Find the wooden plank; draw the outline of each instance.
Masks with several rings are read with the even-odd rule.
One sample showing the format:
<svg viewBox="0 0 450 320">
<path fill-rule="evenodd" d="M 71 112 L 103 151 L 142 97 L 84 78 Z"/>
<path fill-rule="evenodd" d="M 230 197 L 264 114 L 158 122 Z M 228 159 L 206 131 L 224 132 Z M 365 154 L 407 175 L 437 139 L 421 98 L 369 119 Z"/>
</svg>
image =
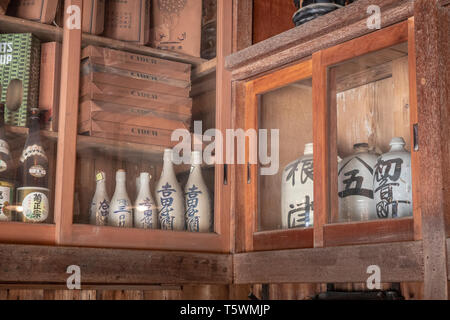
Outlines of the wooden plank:
<svg viewBox="0 0 450 320">
<path fill-rule="evenodd" d="M 253 6 L 253 43 L 257 43 L 285 31 L 295 27 L 295 25 L 292 20 L 293 15 L 297 9 L 296 8 L 293 1 L 277 0 L 273 0 L 269 1 L 254 1 Z"/>
<path fill-rule="evenodd" d="M 252 62 L 237 68 L 227 65 L 227 69 L 232 70 L 232 76 L 234 80 L 242 80 L 287 64 L 309 56 L 315 52 L 331 47 L 373 32 L 372 29 L 367 28 L 367 15 L 362 20 L 350 25 L 343 29 L 335 26 L 335 31 L 330 31 L 320 36 L 312 38 L 291 46 L 286 46 L 280 51 L 267 56 L 263 56 Z M 412 0 L 406 0 L 404 1 L 398 1 L 399 5 L 383 11 L 382 17 L 382 28 L 398 22 L 402 21 L 413 15 Z M 322 21 L 321 27 L 326 30 L 332 20 L 328 20 L 327 17 L 335 12 L 333 12 L 309 22 L 311 23 L 317 20 Z M 368 2 L 360 0 L 353 5 L 366 2 Z M 301 28 L 296 28 L 293 30 L 301 29 L 302 34 L 306 31 Z M 366 8 L 358 14 L 366 13 Z M 375 4 L 372 0 L 370 4 Z M 337 14 L 340 10 L 335 10 Z M 347 7 L 350 8 L 354 5 Z M 346 8 L 341 10 L 347 10 Z"/>
<path fill-rule="evenodd" d="M 56 234 L 56 242 L 59 244 L 67 243 L 70 236 L 70 229 L 73 222 L 73 215 L 75 184 L 76 150 L 77 130 L 77 120 L 79 97 L 79 91 L 81 44 L 81 29 L 71 28 L 65 23 L 64 24 L 61 74 L 60 97 L 59 134 L 57 153 L 56 177 L 55 190 L 55 212 Z M 78 0 L 69 0 L 65 2 L 65 8 L 72 6 L 78 6 L 82 12 L 82 1 Z M 66 11 L 64 17 L 64 21 L 70 20 L 69 15 Z"/>
<path fill-rule="evenodd" d="M 329 155 L 330 149 L 328 146 L 330 142 L 330 120 L 328 117 L 327 92 L 327 72 L 322 63 L 322 51 L 313 54 L 312 60 L 313 65 L 313 114 L 314 164 L 314 247 L 323 247 L 324 243 L 323 232 L 323 226 L 327 223 L 330 210 L 330 200 L 327 195 L 330 193 L 329 166 Z"/>
<path fill-rule="evenodd" d="M 127 286 L 162 284 L 172 285 L 191 284 L 230 284 L 232 279 L 232 259 L 230 255 L 174 252 L 166 252 L 131 250 L 122 250 L 79 248 L 10 245 L 0 245 L 0 283 L 43 284 L 65 284 L 69 275 L 66 272 L 68 265 L 78 265 L 81 269 L 82 285 L 129 285 Z"/>
<path fill-rule="evenodd" d="M 233 33 L 232 37 L 233 41 L 233 52 L 235 52 L 246 48 L 252 45 L 253 17 L 253 0 L 233 0 Z"/>
<path fill-rule="evenodd" d="M 50 245 L 55 244 L 55 235 L 56 229 L 55 225 L 39 224 L 30 224 L 15 222 L 2 222 L 0 225 L 0 242 L 3 243 L 36 244 L 43 245 Z"/>
<path fill-rule="evenodd" d="M 216 128 L 225 134 L 226 129 L 232 128 L 231 115 L 231 97 L 232 93 L 231 82 L 231 73 L 224 69 L 225 57 L 232 53 L 232 33 L 233 20 L 232 1 L 218 0 L 217 7 L 217 60 L 216 83 Z M 215 230 L 220 236 L 223 243 L 221 250 L 229 252 L 234 247 L 231 227 L 232 194 L 231 196 L 232 186 L 234 182 L 229 170 L 225 170 L 225 164 L 216 164 L 214 181 L 215 185 L 214 192 L 214 222 Z M 225 159 L 226 141 L 224 141 L 223 149 L 217 148 L 215 155 L 216 159 Z M 232 166 L 227 165 L 227 168 Z"/>
<path fill-rule="evenodd" d="M 422 227 L 424 262 L 424 299 L 448 299 L 446 247 L 445 212 L 444 208 L 445 198 L 444 194 L 443 159 L 442 143 L 449 138 L 441 130 L 441 110 L 448 108 L 446 92 L 449 85 L 446 81 L 445 71 L 448 63 L 448 58 L 444 54 L 442 43 L 448 42 L 448 33 L 441 33 L 443 8 L 439 7 L 437 0 L 417 0 L 415 4 L 415 27 L 417 70 L 417 99 L 419 139 L 420 177 L 421 199 Z"/>
<path fill-rule="evenodd" d="M 206 76 L 216 71 L 217 61 L 217 57 L 213 59 L 209 60 L 201 64 L 196 66 L 192 71 L 191 77 L 192 81 L 194 81 L 198 79 Z"/>
<path fill-rule="evenodd" d="M 234 284 L 267 283 L 316 283 L 349 282 L 365 282 L 369 276 L 366 271 L 369 265 L 378 265 L 381 270 L 381 282 L 423 281 L 423 273 L 422 244 L 419 240 L 414 242 L 408 242 L 327 248 L 323 248 L 244 253 L 234 255 Z"/>
<path fill-rule="evenodd" d="M 223 246 L 223 237 L 215 233 L 199 233 L 177 232 L 162 230 L 154 230 L 134 229 L 130 228 L 124 229 L 119 229 L 112 227 L 101 227 L 90 225 L 73 225 L 70 245 L 77 246 L 84 246 L 100 248 L 117 248 L 140 249 L 163 250 L 181 250 L 203 252 L 209 252 L 226 253 L 230 250 Z M 114 193 L 113 184 L 110 184 L 111 188 L 107 191 L 110 196 Z M 110 172 L 109 177 L 114 177 L 116 169 Z M 123 166 L 118 165 L 117 169 Z"/>
<path fill-rule="evenodd" d="M 258 232 L 253 235 L 253 251 L 265 251 L 287 249 L 313 248 L 313 231 L 312 227 L 307 229 L 301 229 L 281 230 L 261 232 Z"/>
<path fill-rule="evenodd" d="M 371 5 L 378 5 L 383 13 L 382 18 L 382 27 L 387 26 L 400 21 L 412 15 L 414 1 L 408 0 L 359 0 L 358 2 L 346 7 L 327 14 L 326 16 L 319 17 L 299 27 L 292 29 L 233 54 L 226 58 L 226 68 L 232 70 L 262 59 L 268 56 L 273 55 L 286 49 L 294 47 L 301 43 L 305 43 L 331 33 L 337 34 L 344 32 L 340 29 L 348 28 L 356 23 L 361 22 L 365 28 L 367 33 L 372 32 L 367 27 L 367 7 Z M 404 16 L 405 12 L 403 12 L 405 5 L 408 12 L 407 16 Z M 316 52 L 319 49 L 315 49 L 310 52 Z M 261 22 L 266 20 L 262 18 Z"/>
<path fill-rule="evenodd" d="M 401 43 L 408 41 L 408 22 L 404 21 L 383 29 L 379 31 L 371 33 L 332 47 L 325 50 L 324 49 L 322 57 L 324 65 L 331 65 L 354 58 Z M 399 57 L 404 54 L 399 53 Z"/>
<path fill-rule="evenodd" d="M 327 247 L 361 244 L 409 241 L 414 241 L 414 223 L 413 218 L 406 218 L 402 219 L 398 219 L 375 221 L 360 223 L 347 223 L 328 225 L 324 225 L 324 240 L 326 248 Z"/>
<path fill-rule="evenodd" d="M 147 46 L 143 46 L 95 35 L 84 33 L 83 36 L 82 43 L 83 47 L 90 45 L 112 48 L 112 49 L 123 50 L 134 53 L 187 63 L 194 65 L 201 65 L 207 60 L 180 53 L 156 49 Z M 17 33 L 24 33 L 31 32 L 40 39 L 46 42 L 53 41 L 62 41 L 64 37 L 62 28 L 51 25 L 43 24 L 19 18 L 4 15 L 0 15 L 0 29 L 2 32 Z"/>
<path fill-rule="evenodd" d="M 408 62 L 409 68 L 408 72 L 409 76 L 409 94 L 410 124 L 410 131 L 411 129 L 410 137 L 414 137 L 414 127 L 418 122 L 417 95 L 417 81 L 416 72 L 417 68 L 416 63 L 416 50 L 415 31 L 414 16 L 408 20 Z M 414 139 L 412 138 L 410 143 L 411 145 L 411 160 L 412 182 L 413 215 L 414 217 L 414 240 L 422 240 L 422 223 L 420 191 L 420 177 L 419 170 L 420 160 L 418 150 L 415 150 L 414 145 Z"/>
<path fill-rule="evenodd" d="M 83 285 L 81 291 L 109 290 L 129 290 L 136 291 L 140 290 L 151 291 L 176 290 L 181 290 L 181 286 L 171 285 L 124 285 L 116 284 L 118 285 L 98 284 L 89 284 Z M 61 290 L 68 290 L 67 284 L 40 284 L 28 283 L 24 284 L 16 283 L 0 283 L 0 292 L 4 290 L 54 290 L 52 291 Z"/>
</svg>

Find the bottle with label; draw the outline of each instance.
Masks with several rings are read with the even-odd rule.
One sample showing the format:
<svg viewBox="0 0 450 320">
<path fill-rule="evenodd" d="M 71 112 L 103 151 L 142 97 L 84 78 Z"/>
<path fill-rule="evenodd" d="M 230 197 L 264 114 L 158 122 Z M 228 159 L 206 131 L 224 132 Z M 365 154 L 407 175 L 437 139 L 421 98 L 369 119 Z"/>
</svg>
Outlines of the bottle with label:
<svg viewBox="0 0 450 320">
<path fill-rule="evenodd" d="M 133 228 L 133 218 L 132 205 L 126 190 L 126 174 L 125 170 L 117 170 L 116 177 L 116 187 L 115 192 L 111 201 L 110 206 L 108 221 L 109 226 L 125 228 Z"/>
<path fill-rule="evenodd" d="M 96 174 L 96 190 L 93 198 L 91 203 L 90 212 L 90 218 L 89 222 L 91 225 L 104 226 L 108 225 L 108 219 L 110 207 L 110 199 L 108 196 L 106 189 L 106 176 L 104 172 L 101 171 Z"/>
<path fill-rule="evenodd" d="M 308 142 L 305 147 L 303 156 L 292 162 L 287 165 L 283 172 L 282 178 L 281 195 L 281 214 L 282 218 L 281 223 L 283 229 L 302 228 L 312 227 L 314 222 L 314 208 L 313 155 L 313 144 Z"/>
<path fill-rule="evenodd" d="M 31 112 L 29 129 L 29 133 L 19 162 L 18 173 L 18 177 L 21 187 L 17 189 L 16 200 L 17 198 L 19 220 L 26 223 L 46 223 L 49 216 L 49 199 L 50 191 L 48 188 L 48 159 L 41 142 L 40 133 L 40 126 L 39 109 L 33 108 Z"/>
<path fill-rule="evenodd" d="M 171 149 L 166 149 L 164 153 L 164 158 L 163 168 L 160 179 L 157 184 L 156 189 L 156 199 L 158 207 L 160 225 L 162 230 L 172 230 L 181 231 L 185 230 L 185 214 L 183 192 L 177 180 L 172 162 L 173 152 Z"/>
<path fill-rule="evenodd" d="M 213 226 L 213 218 L 211 210 L 211 204 L 209 192 L 202 176 L 201 170 L 202 154 L 197 151 L 193 151 L 191 158 L 191 168 L 189 177 L 185 188 L 186 222 L 187 230 L 190 232 L 212 232 Z"/>
<path fill-rule="evenodd" d="M 4 104 L 0 104 L 0 222 L 14 221 L 10 206 L 13 202 L 14 193 L 13 174 L 13 166 L 8 142 L 6 140 L 4 124 Z"/>
<path fill-rule="evenodd" d="M 157 208 L 154 200 L 151 194 L 150 188 L 150 184 L 151 176 L 149 173 L 141 173 L 139 185 L 138 194 L 135 204 L 134 215 L 134 224 L 135 228 L 142 229 L 157 229 L 158 225 L 157 223 L 158 219 L 157 212 Z"/>
</svg>

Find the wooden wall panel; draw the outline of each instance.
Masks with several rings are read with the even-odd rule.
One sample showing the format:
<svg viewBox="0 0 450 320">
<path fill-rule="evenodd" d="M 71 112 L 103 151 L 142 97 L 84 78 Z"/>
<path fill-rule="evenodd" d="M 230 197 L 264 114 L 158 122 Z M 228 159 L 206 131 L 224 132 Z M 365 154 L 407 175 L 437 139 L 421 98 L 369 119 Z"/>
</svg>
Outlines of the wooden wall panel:
<svg viewBox="0 0 450 320">
<path fill-rule="evenodd" d="M 295 27 L 292 18 L 296 10 L 293 0 L 275 0 L 267 1 L 255 0 L 253 3 L 253 43 L 259 42 L 278 34 Z"/>
</svg>

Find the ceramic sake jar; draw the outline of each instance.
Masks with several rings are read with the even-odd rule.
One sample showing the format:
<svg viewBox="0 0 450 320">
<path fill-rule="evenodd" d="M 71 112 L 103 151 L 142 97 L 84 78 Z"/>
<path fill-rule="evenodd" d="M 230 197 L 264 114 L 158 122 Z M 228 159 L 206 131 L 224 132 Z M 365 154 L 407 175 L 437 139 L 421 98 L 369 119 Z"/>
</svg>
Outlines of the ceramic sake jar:
<svg viewBox="0 0 450 320">
<path fill-rule="evenodd" d="M 338 166 L 338 188 L 339 210 L 339 222 L 365 221 L 377 219 L 376 214 L 373 190 L 373 182 L 374 168 L 377 162 L 379 155 L 374 152 L 370 151 L 368 143 L 360 143 L 354 145 L 354 154 L 343 159 Z"/>
<path fill-rule="evenodd" d="M 298 159 L 288 164 L 284 170 L 282 175 L 281 196 L 281 225 L 283 229 L 313 227 L 313 203 L 314 199 L 313 176 L 313 144 L 310 143 L 305 145 L 304 155 Z"/>
<path fill-rule="evenodd" d="M 189 232 L 212 232 L 213 226 L 213 219 L 211 207 L 211 202 L 209 192 L 203 178 L 201 170 L 202 156 L 201 152 L 193 151 L 191 154 L 191 165 L 190 174 L 187 182 L 185 188 L 186 225 Z"/>
<path fill-rule="evenodd" d="M 374 171 L 373 186 L 376 215 L 379 219 L 408 217 L 413 215 L 412 196 L 411 159 L 411 155 L 405 148 L 405 140 L 401 137 L 394 137 L 390 144 L 391 148 L 389 152 L 384 154 L 378 158 Z"/>
<path fill-rule="evenodd" d="M 182 190 L 176 177 L 172 161 L 173 155 L 173 151 L 169 149 L 164 150 L 163 167 L 161 176 L 156 186 L 156 202 L 158 206 L 158 214 L 161 230 L 168 230 L 181 231 L 185 230 L 185 212 L 184 193 Z"/>
</svg>

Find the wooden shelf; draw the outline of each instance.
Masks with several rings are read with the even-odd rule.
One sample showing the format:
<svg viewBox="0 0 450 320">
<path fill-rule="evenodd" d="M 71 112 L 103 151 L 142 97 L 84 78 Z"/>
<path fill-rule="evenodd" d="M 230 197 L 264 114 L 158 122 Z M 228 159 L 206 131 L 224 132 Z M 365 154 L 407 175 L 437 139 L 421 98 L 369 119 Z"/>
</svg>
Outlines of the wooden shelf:
<svg viewBox="0 0 450 320">
<path fill-rule="evenodd" d="M 186 63 L 196 66 L 201 65 L 207 61 L 203 59 L 180 53 L 167 51 L 121 41 L 99 36 L 88 34 L 83 34 L 82 39 L 82 46 L 93 45 L 132 52 L 138 54 L 156 57 L 164 59 Z M 63 29 L 53 25 L 48 25 L 14 17 L 4 15 L 0 15 L 0 33 L 32 33 L 42 40 L 47 42 L 52 41 L 62 41 L 63 37 Z"/>
<path fill-rule="evenodd" d="M 192 71 L 192 76 L 191 74 L 192 81 L 196 81 L 197 80 L 213 73 L 216 71 L 217 63 L 217 58 L 213 58 L 213 59 L 206 61 L 203 63 L 196 66 Z"/>
<path fill-rule="evenodd" d="M 7 126 L 6 127 L 6 133 L 8 137 L 25 137 L 28 135 L 29 129 L 25 127 Z M 58 137 L 58 133 L 57 132 L 53 132 L 42 130 L 40 132 L 42 137 L 44 137 L 50 140 L 54 140 L 56 141 Z"/>
</svg>

